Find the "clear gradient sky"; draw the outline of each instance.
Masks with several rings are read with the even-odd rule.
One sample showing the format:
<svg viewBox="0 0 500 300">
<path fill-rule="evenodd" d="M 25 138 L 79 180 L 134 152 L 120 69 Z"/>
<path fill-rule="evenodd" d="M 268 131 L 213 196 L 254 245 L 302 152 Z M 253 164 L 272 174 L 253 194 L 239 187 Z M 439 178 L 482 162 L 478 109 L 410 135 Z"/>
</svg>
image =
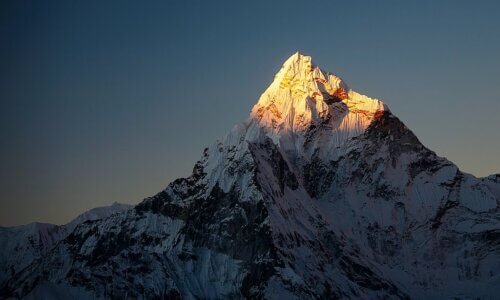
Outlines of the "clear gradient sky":
<svg viewBox="0 0 500 300">
<path fill-rule="evenodd" d="M 355 90 L 384 101 L 416 134 L 425 145 L 456 163 L 462 170 L 480 177 L 500 171 L 500 1 L 146 1 L 2 1 L 0 5 L 0 166 L 0 225 L 16 225 L 34 221 L 65 223 L 84 210 L 114 202 L 136 203 L 162 189 L 173 179 L 188 175 L 203 149 L 247 117 L 251 108 L 286 58 L 298 50 L 313 57 L 314 62 L 325 70 L 338 74 Z"/>
</svg>

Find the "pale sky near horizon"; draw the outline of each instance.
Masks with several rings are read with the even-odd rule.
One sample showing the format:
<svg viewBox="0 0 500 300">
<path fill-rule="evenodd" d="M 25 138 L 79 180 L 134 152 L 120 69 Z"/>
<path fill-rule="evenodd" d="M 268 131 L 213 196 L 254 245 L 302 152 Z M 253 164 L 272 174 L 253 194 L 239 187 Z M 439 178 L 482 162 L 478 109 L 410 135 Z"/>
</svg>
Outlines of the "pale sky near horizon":
<svg viewBox="0 0 500 300">
<path fill-rule="evenodd" d="M 115 201 L 134 204 L 158 192 L 175 178 L 187 176 L 204 149 L 248 116 L 251 108 L 285 60 L 297 50 L 313 57 L 313 61 L 323 69 L 339 75 L 355 90 L 385 102 L 426 146 L 457 164 L 461 170 L 479 176 L 500 172 L 500 1 L 160 1 L 1 1 L 0 6 L 0 131 L 2 143 L 0 161 L 0 226 L 18 225 L 36 221 L 62 224 L 89 208 L 110 204 Z"/>
</svg>

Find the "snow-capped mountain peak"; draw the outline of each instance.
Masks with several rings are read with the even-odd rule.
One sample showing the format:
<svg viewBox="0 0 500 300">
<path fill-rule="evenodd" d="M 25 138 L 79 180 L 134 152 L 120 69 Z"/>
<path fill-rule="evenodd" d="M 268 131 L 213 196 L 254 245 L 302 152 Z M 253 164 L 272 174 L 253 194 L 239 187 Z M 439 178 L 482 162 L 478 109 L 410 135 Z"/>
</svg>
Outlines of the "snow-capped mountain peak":
<svg viewBox="0 0 500 300">
<path fill-rule="evenodd" d="M 286 61 L 253 109 L 248 120 L 234 127 L 224 138 L 205 150 L 189 177 L 175 180 L 159 193 L 146 199 L 134 208 L 93 222 L 82 223 L 47 253 L 22 270 L 14 270 L 0 292 L 0 298 L 48 298 L 48 294 L 76 295 L 81 298 L 244 299 L 404 299 L 496 298 L 500 276 L 500 222 L 499 175 L 480 179 L 460 171 L 457 166 L 426 148 L 408 128 L 380 101 L 356 93 L 338 77 L 324 72 L 314 65 L 310 57 L 297 53 Z"/>
<path fill-rule="evenodd" d="M 261 96 L 258 102 L 254 107 L 251 114 L 252 117 L 258 120 L 265 126 L 274 127 L 281 126 L 285 129 L 289 130 L 300 129 L 306 126 L 314 119 L 319 118 L 321 113 L 327 111 L 329 102 L 336 100 L 333 96 L 337 90 L 345 91 L 342 98 L 347 98 L 348 88 L 339 77 L 329 74 L 325 74 L 320 68 L 313 65 L 312 57 L 303 55 L 298 52 L 288 58 L 274 78 L 273 82 Z"/>
<path fill-rule="evenodd" d="M 272 83 L 260 97 L 257 103 L 253 108 L 250 117 L 250 121 L 256 122 L 259 127 L 263 128 L 271 139 L 288 151 L 295 152 L 299 156 L 310 157 L 318 147 L 326 148 L 334 150 L 348 140 L 363 133 L 378 115 L 379 116 L 385 111 L 389 111 L 388 107 L 380 101 L 360 94 L 351 89 L 340 77 L 324 71 L 314 64 L 311 57 L 297 52 L 288 58 L 274 78 Z M 304 148 L 306 139 L 313 141 Z"/>
</svg>

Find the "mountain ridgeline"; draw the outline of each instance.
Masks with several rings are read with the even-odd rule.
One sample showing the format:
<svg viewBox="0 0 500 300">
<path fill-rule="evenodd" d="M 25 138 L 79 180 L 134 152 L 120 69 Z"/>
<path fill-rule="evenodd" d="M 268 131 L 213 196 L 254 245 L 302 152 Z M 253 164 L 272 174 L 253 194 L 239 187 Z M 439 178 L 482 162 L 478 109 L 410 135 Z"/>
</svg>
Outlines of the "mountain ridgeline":
<svg viewBox="0 0 500 300">
<path fill-rule="evenodd" d="M 287 60 L 253 108 L 247 121 L 235 126 L 226 136 L 204 151 L 191 176 L 173 181 L 162 191 L 132 208 L 95 221 L 82 223 L 41 257 L 10 276 L 1 289 L 0 297 L 69 298 L 241 299 L 372 299 L 495 298 L 500 294 L 500 175 L 478 178 L 460 171 L 457 166 L 426 148 L 410 130 L 381 101 L 356 93 L 340 77 L 323 71 L 312 63 L 311 57 L 296 53 Z"/>
</svg>

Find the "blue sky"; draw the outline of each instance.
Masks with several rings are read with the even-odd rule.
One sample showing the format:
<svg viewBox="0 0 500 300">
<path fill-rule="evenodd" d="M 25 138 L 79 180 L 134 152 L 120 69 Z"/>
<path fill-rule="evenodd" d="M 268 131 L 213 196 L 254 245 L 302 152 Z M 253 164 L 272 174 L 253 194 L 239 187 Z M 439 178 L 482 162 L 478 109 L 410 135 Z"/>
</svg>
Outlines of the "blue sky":
<svg viewBox="0 0 500 300">
<path fill-rule="evenodd" d="M 500 109 L 500 5 L 498 1 L 151 1 L 147 3 L 136 1 L 2 1 L 0 9 L 0 133 L 2 141 L 0 160 L 0 225 L 11 225 L 37 221 L 64 223 L 83 210 L 114 202 L 136 203 L 162 189 L 173 179 L 188 175 L 203 149 L 225 133 L 235 124 L 246 119 L 251 108 L 286 58 L 298 50 L 313 57 L 314 62 L 325 70 L 338 74 L 355 90 L 384 101 L 416 134 L 425 145 L 456 163 L 462 170 L 480 176 L 500 172 L 500 122 L 498 116 Z"/>
</svg>

